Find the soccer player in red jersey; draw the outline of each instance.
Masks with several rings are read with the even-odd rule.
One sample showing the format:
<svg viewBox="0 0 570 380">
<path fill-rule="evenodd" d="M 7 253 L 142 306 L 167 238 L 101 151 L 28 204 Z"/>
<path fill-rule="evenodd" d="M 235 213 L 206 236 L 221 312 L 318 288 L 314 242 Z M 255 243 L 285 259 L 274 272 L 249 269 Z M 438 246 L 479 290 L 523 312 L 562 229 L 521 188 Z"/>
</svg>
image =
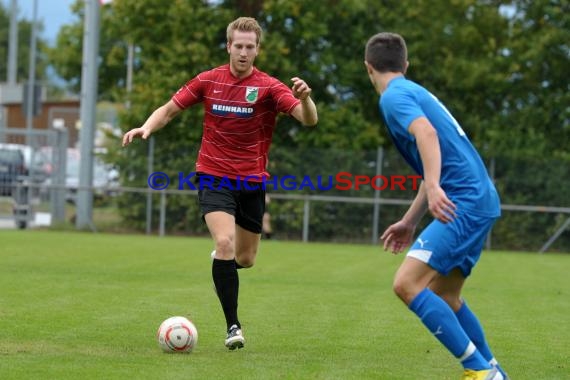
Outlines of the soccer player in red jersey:
<svg viewBox="0 0 570 380">
<path fill-rule="evenodd" d="M 266 169 L 276 118 L 279 113 L 289 114 L 306 126 L 315 126 L 318 120 L 317 109 L 311 97 L 311 89 L 302 78 L 293 77 L 291 89 L 277 79 L 257 69 L 253 64 L 259 52 L 262 29 L 255 19 L 241 16 L 227 26 L 227 49 L 229 56 L 229 63 L 199 74 L 182 86 L 169 101 L 155 110 L 140 128 L 135 128 L 125 133 L 122 143 L 124 147 L 138 137 L 145 139 L 165 125 L 183 110 L 197 103 L 202 103 L 204 107 L 203 135 L 195 169 L 199 182 L 199 201 L 202 214 L 214 242 L 212 277 L 227 322 L 227 334 L 225 345 L 231 350 L 243 347 L 245 342 L 237 312 L 239 283 L 238 268 L 247 268 L 254 265 L 262 230 L 262 220 L 265 208 L 265 189 L 262 185 L 263 177 L 268 176 Z M 246 176 L 249 182 L 242 182 Z"/>
</svg>

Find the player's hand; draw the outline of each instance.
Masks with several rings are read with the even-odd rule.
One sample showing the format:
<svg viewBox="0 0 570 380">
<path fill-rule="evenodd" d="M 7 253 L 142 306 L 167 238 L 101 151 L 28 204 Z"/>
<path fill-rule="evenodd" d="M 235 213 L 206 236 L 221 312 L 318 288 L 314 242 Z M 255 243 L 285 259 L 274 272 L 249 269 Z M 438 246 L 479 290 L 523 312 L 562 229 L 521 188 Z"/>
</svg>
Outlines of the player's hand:
<svg viewBox="0 0 570 380">
<path fill-rule="evenodd" d="M 122 141 L 122 147 L 126 146 L 132 142 L 135 137 L 141 137 L 141 138 L 146 140 L 150 134 L 150 132 L 144 128 L 140 127 L 141 128 L 136 128 L 132 129 L 124 134 Z"/>
<path fill-rule="evenodd" d="M 455 209 L 456 211 L 456 206 L 447 196 L 444 190 L 439 186 L 437 186 L 432 189 L 428 189 L 427 192 L 428 204 L 429 210 L 432 216 L 443 223 L 447 223 L 453 220 L 456 216 Z"/>
<path fill-rule="evenodd" d="M 301 100 L 303 100 L 307 99 L 310 95 L 312 91 L 312 89 L 307 85 L 305 81 L 297 77 L 294 77 L 291 79 L 293 83 L 292 88 L 293 96 Z"/>
<path fill-rule="evenodd" d="M 415 230 L 415 225 L 410 224 L 401 220 L 389 226 L 383 233 L 380 238 L 384 242 L 383 247 L 385 251 L 390 250 L 393 254 L 397 254 L 403 251 L 406 247 L 410 245 L 413 239 L 414 234 Z"/>
</svg>

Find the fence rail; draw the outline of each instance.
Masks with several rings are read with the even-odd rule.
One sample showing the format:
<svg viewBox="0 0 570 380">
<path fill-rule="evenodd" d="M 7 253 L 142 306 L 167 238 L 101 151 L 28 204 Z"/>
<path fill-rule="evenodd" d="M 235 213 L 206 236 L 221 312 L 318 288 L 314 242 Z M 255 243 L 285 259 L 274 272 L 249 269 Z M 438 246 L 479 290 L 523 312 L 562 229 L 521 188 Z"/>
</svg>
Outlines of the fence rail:
<svg viewBox="0 0 570 380">
<path fill-rule="evenodd" d="M 364 229 L 371 234 L 367 240 L 364 236 L 354 238 L 363 242 L 368 240 L 373 244 L 378 244 L 378 211 L 383 210 L 384 207 L 407 206 L 412 202 L 408 199 L 399 199 L 375 197 L 329 196 L 331 195 L 278 193 L 271 196 L 272 201 L 290 204 L 301 203 L 301 214 L 297 216 L 301 220 L 299 232 L 296 239 L 306 242 L 312 241 L 311 235 L 312 221 L 312 211 L 314 204 L 332 204 L 378 206 L 378 208 L 368 207 L 376 213 L 369 221 L 369 225 Z M 197 196 L 197 190 L 154 190 L 150 188 L 130 187 L 88 187 L 78 186 L 75 191 L 89 191 L 95 194 L 106 194 L 106 202 L 111 202 L 110 207 L 118 211 L 118 207 L 113 202 L 129 194 L 148 195 L 159 198 L 152 214 L 158 216 L 157 229 L 153 229 L 152 226 L 145 226 L 144 230 L 151 233 L 156 233 L 159 237 L 168 235 L 167 227 L 169 219 L 168 205 L 170 199 L 181 197 L 189 198 Z M 501 207 L 504 212 L 549 214 L 558 215 L 565 215 L 563 223 L 552 233 L 542 243 L 538 252 L 546 252 L 570 227 L 570 207 L 560 207 L 540 205 L 525 205 L 503 204 Z M 27 186 L 33 194 L 54 194 L 60 191 L 64 191 L 67 187 L 60 185 L 45 185 L 34 183 L 28 183 L 17 186 Z M 30 202 L 32 203 L 31 212 L 35 213 L 34 206 L 40 204 L 40 200 L 31 197 Z M 493 249 L 492 238 L 487 241 L 487 249 Z M 91 227 L 94 232 L 99 230 L 96 220 Z M 289 238 L 295 239 L 295 233 L 288 233 Z M 54 208 L 47 208 L 48 212 L 52 212 Z M 339 220 L 338 223 L 344 223 L 351 222 Z M 28 220 L 33 220 L 34 216 L 30 215 Z M 197 212 L 193 217 L 199 219 Z M 144 221 L 152 223 L 152 219 Z M 146 204 L 141 198 L 140 202 Z M 17 192 L 21 194 L 21 188 Z M 73 208 L 72 204 L 67 206 Z M 390 219 L 389 223 L 395 221 Z M 146 209 L 143 215 L 147 214 Z M 3 215 L 5 220 L 7 215 Z"/>
<path fill-rule="evenodd" d="M 487 248 L 517 250 L 570 252 L 570 199 L 564 189 L 570 188 L 570 163 L 544 157 L 540 159 L 492 157 L 486 160 L 489 164 L 489 171 L 501 195 L 503 215 L 495 225 L 487 241 Z M 377 244 L 380 232 L 403 214 L 416 192 L 408 188 L 396 191 L 380 190 L 371 186 L 363 186 L 358 190 L 352 189 L 344 191 L 335 187 L 329 191 L 272 189 L 270 210 L 277 238 L 310 241 L 354 242 Z M 109 229 L 110 219 L 123 231 L 157 233 L 160 237 L 168 234 L 209 234 L 202 223 L 196 199 L 197 190 L 168 188 L 164 190 L 153 190 L 146 185 L 147 178 L 155 170 L 167 172 L 173 178 L 178 178 L 178 171 L 167 164 L 173 155 L 172 151 L 163 157 L 164 150 L 155 149 L 151 138 L 146 164 L 140 161 L 116 162 L 123 187 L 85 187 L 74 185 L 74 192 L 90 192 L 98 199 L 93 204 L 94 221 L 88 228 L 101 231 Z M 294 152 L 276 147 L 272 149 L 270 171 L 276 177 L 315 178 L 343 172 L 372 178 L 376 176 L 395 177 L 410 174 L 410 170 L 396 151 L 386 151 L 381 148 L 373 151 L 354 151 L 299 149 Z M 75 210 L 75 206 L 66 202 L 69 186 L 61 159 L 52 166 L 58 170 L 51 174 L 51 184 L 32 182 L 30 200 L 33 212 L 48 214 L 53 224 L 68 223 Z M 67 145 L 59 130 L 32 134 L 26 138 L 35 147 L 51 146 L 54 152 L 64 152 Z M 0 219 L 13 218 L 9 199 L 0 199 Z M 26 132 L 0 128 L 4 139 L 25 137 Z M 184 149 L 180 154 L 191 158 L 195 153 Z M 104 221 L 95 218 L 103 212 L 107 213 Z M 430 219 L 425 217 L 418 227 L 423 227 Z"/>
</svg>

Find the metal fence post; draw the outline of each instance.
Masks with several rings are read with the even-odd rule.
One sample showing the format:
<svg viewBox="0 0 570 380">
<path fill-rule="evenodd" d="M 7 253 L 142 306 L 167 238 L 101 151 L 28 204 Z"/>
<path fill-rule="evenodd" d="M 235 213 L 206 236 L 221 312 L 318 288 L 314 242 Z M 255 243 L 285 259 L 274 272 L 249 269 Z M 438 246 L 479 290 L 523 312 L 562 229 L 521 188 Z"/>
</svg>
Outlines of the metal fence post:
<svg viewBox="0 0 570 380">
<path fill-rule="evenodd" d="M 56 222 L 65 222 L 65 204 L 66 182 L 67 154 L 68 140 L 68 132 L 64 125 L 64 121 L 55 119 L 53 127 L 56 132 L 56 140 L 52 154 L 52 158 L 56 164 L 52 167 L 56 168 L 52 174 L 52 182 L 54 186 L 51 191 L 52 199 L 51 205 L 52 207 L 52 219 Z"/>
<path fill-rule="evenodd" d="M 162 190 L 160 197 L 160 209 L 159 230 L 159 236 L 162 237 L 165 235 L 165 224 L 166 204 L 166 192 Z"/>
<path fill-rule="evenodd" d="M 146 207 L 146 234 L 149 235 L 152 230 L 152 196 L 153 196 L 152 192 L 149 187 L 149 191 L 147 192 Z M 147 168 L 147 172 L 148 178 L 153 173 L 154 143 L 154 136 L 150 136 L 148 147 Z"/>
<path fill-rule="evenodd" d="M 374 195 L 373 218 L 372 235 L 371 240 L 371 244 L 375 245 L 378 244 L 379 230 L 379 219 L 380 205 L 381 191 L 376 189 L 375 188 Z M 376 176 L 382 175 L 383 159 L 383 148 L 378 146 L 377 150 L 376 169 Z M 379 177 L 376 184 L 378 188 L 381 186 L 380 179 Z"/>
<path fill-rule="evenodd" d="M 549 249 L 549 248 L 564 231 L 569 227 L 570 227 L 570 218 L 568 218 L 563 224 L 549 239 L 541 248 L 539 251 L 541 254 L 545 252 Z"/>
<path fill-rule="evenodd" d="M 310 201 L 309 196 L 306 196 L 304 200 L 304 205 L 303 222 L 302 241 L 304 242 L 308 242 L 309 240 L 309 234 L 310 212 Z"/>
</svg>

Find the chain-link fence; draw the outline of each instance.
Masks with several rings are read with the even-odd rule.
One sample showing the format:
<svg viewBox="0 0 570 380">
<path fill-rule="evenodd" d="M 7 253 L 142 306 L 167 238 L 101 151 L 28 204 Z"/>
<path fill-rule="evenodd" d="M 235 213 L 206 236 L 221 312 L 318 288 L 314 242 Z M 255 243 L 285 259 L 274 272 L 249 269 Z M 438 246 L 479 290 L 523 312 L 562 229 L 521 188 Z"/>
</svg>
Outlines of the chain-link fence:
<svg viewBox="0 0 570 380">
<path fill-rule="evenodd" d="M 414 175 L 398 153 L 392 150 L 358 151 L 315 150 L 311 149 L 296 150 L 273 147 L 269 167 L 272 177 L 266 184 L 271 200 L 267 210 L 271 213 L 274 239 L 376 244 L 378 237 L 385 228 L 403 215 L 415 194 L 415 187 L 420 183 L 414 181 Z M 551 159 L 534 160 L 494 157 L 485 160 L 500 193 L 503 206 L 503 215 L 496 224 L 487 241 L 487 248 L 509 250 L 570 252 L 570 198 L 567 193 L 570 188 L 570 164 Z M 152 190 L 148 186 L 126 187 L 96 186 L 94 192 L 93 229 L 100 231 L 147 233 L 161 235 L 208 236 L 208 232 L 200 216 L 196 193 L 185 186 L 183 191 L 178 189 L 178 172 L 188 175 L 193 162 L 188 162 L 184 168 L 167 168 L 156 163 L 151 170 L 169 173 L 171 179 L 170 186 L 162 191 Z M 121 168 L 119 174 L 146 184 L 149 172 L 129 172 L 128 168 Z M 65 221 L 58 224 L 61 228 L 73 228 L 75 205 L 67 204 L 65 212 Z M 420 228 L 430 222 L 427 216 L 421 222 Z M 50 210 L 43 201 L 39 203 L 44 210 Z M 40 193 L 50 194 L 49 190 Z"/>
</svg>

